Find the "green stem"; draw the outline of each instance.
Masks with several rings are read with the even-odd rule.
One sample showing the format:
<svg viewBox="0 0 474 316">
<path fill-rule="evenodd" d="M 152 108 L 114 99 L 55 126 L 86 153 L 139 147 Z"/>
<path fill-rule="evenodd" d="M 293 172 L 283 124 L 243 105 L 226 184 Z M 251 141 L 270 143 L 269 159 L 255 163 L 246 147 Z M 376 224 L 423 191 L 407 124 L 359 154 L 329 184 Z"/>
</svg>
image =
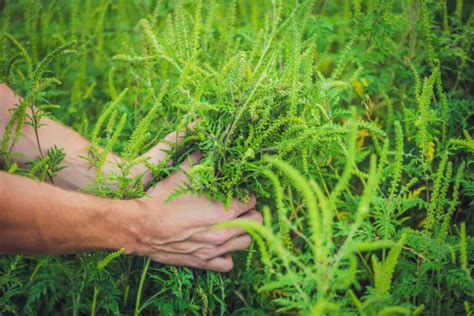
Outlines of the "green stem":
<svg viewBox="0 0 474 316">
<path fill-rule="evenodd" d="M 96 287 L 94 287 L 93 299 L 91 309 L 91 316 L 94 316 L 96 311 L 97 296 L 99 291 L 100 290 Z"/>
<path fill-rule="evenodd" d="M 137 295 L 136 300 L 135 310 L 134 315 L 137 316 L 140 314 L 140 303 L 142 292 L 143 286 L 150 263 L 151 259 L 147 258 L 142 273 L 140 281 Z"/>
</svg>

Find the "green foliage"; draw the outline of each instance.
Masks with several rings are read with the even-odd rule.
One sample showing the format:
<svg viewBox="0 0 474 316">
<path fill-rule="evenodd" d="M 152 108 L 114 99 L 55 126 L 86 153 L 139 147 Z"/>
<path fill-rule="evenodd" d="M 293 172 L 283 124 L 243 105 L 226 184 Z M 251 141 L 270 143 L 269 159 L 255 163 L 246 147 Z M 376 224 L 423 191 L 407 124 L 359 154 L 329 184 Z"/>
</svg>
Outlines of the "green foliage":
<svg viewBox="0 0 474 316">
<path fill-rule="evenodd" d="M 234 254 L 235 266 L 233 273 L 221 274 L 166 266 L 118 252 L 40 257 L 0 257 L 0 314 L 217 314 L 256 315 L 272 313 L 293 314 L 432 315 L 471 314 L 474 295 L 472 272 L 474 254 L 472 200 L 474 196 L 472 102 L 472 50 L 474 27 L 472 4 L 465 1 L 279 1 L 253 0 L 231 1 L 98 1 L 94 0 L 54 1 L 0 1 L 0 79 L 25 98 L 12 111 L 1 145 L 1 170 L 51 182 L 62 167 L 64 152 L 56 146 L 24 166 L 13 162 L 12 149 L 26 123 L 37 132 L 39 145 L 43 115 L 52 116 L 92 140 L 86 160 L 97 169 L 96 183 L 87 192 L 114 198 L 137 198 L 146 194 L 139 177 L 129 174 L 134 165 L 144 161 L 158 181 L 174 169 L 191 151 L 203 152 L 203 159 L 187 172 L 192 186 L 180 186 L 168 199 L 192 191 L 226 203 L 234 196 L 244 200 L 254 191 L 265 219 L 264 225 L 240 219 L 222 225 L 243 227 L 254 237 L 250 252 Z M 163 163 L 154 165 L 141 155 L 163 136 L 198 119 L 181 146 L 174 146 Z M 102 171 L 110 151 L 120 153 L 124 159 L 115 175 Z"/>
<path fill-rule="evenodd" d="M 97 264 L 97 268 L 100 269 L 104 269 L 110 262 L 124 253 L 125 249 L 123 248 L 122 248 L 117 251 L 113 252 L 112 252 L 99 262 Z"/>
<path fill-rule="evenodd" d="M 375 289 L 377 295 L 383 295 L 387 294 L 390 288 L 391 283 L 396 264 L 402 248 L 404 240 L 407 237 L 404 234 L 400 240 L 389 253 L 385 261 L 381 263 L 378 261 L 377 257 L 373 256 L 372 259 L 374 279 Z"/>
</svg>

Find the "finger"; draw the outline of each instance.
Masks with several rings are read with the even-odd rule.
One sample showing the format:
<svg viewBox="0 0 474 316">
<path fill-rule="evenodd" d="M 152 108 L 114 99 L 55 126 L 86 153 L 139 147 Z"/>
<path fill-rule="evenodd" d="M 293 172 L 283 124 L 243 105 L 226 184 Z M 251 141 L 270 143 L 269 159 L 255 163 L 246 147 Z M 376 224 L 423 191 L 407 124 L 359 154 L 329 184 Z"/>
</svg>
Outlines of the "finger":
<svg viewBox="0 0 474 316">
<path fill-rule="evenodd" d="M 169 253 L 182 254 L 190 254 L 195 252 L 201 249 L 214 247 L 208 243 L 194 241 L 188 240 L 184 240 L 186 241 L 172 242 L 168 243 L 159 247 L 159 251 L 164 251 Z"/>
<path fill-rule="evenodd" d="M 235 198 L 234 197 L 230 204 L 226 209 L 222 203 L 214 201 L 215 205 L 214 212 L 211 214 L 212 218 L 210 224 L 216 224 L 227 220 L 234 219 L 246 213 L 250 210 L 254 208 L 256 204 L 256 200 L 255 195 L 251 194 L 247 202 L 242 202 Z"/>
<path fill-rule="evenodd" d="M 168 157 L 170 151 L 174 148 L 182 143 L 186 135 L 189 128 L 183 128 L 172 132 L 167 135 L 146 154 L 150 158 L 149 162 L 154 164 L 158 164 L 162 161 Z M 166 165 L 172 165 L 173 161 L 170 159 Z M 192 122 L 189 127 L 195 126 L 195 122 Z"/>
<path fill-rule="evenodd" d="M 156 184 L 154 188 L 150 189 L 149 192 L 152 196 L 156 196 L 160 195 L 163 196 L 167 196 L 177 188 L 177 186 L 190 183 L 185 173 L 190 169 L 192 165 L 198 163 L 202 156 L 202 154 L 198 152 L 193 152 L 185 160 L 181 166 L 181 170 L 174 171 L 167 177 Z"/>
<path fill-rule="evenodd" d="M 197 232 L 189 239 L 192 241 L 211 244 L 215 245 L 219 245 L 224 243 L 231 239 L 246 233 L 245 229 L 239 228 L 223 228 L 219 229 L 211 228 L 204 231 Z M 262 223 L 262 215 L 258 212 L 254 210 L 251 210 L 246 213 L 238 217 L 242 219 L 252 220 L 257 222 Z"/>
<path fill-rule="evenodd" d="M 199 121 L 199 119 L 192 121 L 189 125 L 176 131 L 174 131 L 165 136 L 160 144 L 166 144 L 175 146 L 181 144 L 185 138 L 185 135 L 186 137 L 188 131 L 192 130 Z"/>
<path fill-rule="evenodd" d="M 180 266 L 184 266 L 203 269 L 207 265 L 207 260 L 205 260 L 198 258 L 193 255 L 189 254 L 185 254 L 169 253 L 165 251 L 155 251 L 149 255 L 150 259 L 157 262 L 168 265 Z"/>
<path fill-rule="evenodd" d="M 201 160 L 202 156 L 202 155 L 200 152 L 196 151 L 190 154 L 187 159 L 186 158 L 181 167 L 182 168 L 180 169 L 188 171 L 191 166 L 196 164 Z"/>
<path fill-rule="evenodd" d="M 233 199 L 228 208 L 228 209 L 234 213 L 233 215 L 235 215 L 232 217 L 238 217 L 243 214 L 250 210 L 255 208 L 256 202 L 256 198 L 254 194 L 250 194 L 249 201 L 245 202 L 240 201 L 236 198 Z"/>
<path fill-rule="evenodd" d="M 194 255 L 188 254 L 180 254 L 170 253 L 158 251 L 149 257 L 154 261 L 159 262 L 166 265 L 183 266 L 200 269 L 213 270 L 219 272 L 229 272 L 233 267 L 233 261 L 230 255 L 227 254 L 223 256 L 214 258 L 210 260 L 205 260 L 198 257 Z"/>
<path fill-rule="evenodd" d="M 243 228 L 225 228 L 221 229 L 209 228 L 200 229 L 196 227 L 191 227 L 187 229 L 192 232 L 185 237 L 183 236 L 178 240 L 171 240 L 165 243 L 155 246 L 156 250 L 164 251 L 172 253 L 183 254 L 189 254 L 202 249 L 211 248 L 221 245 L 236 237 L 247 233 Z M 262 217 L 260 213 L 254 210 L 252 210 L 238 218 L 252 220 L 261 223 L 262 221 Z"/>
<path fill-rule="evenodd" d="M 219 272 L 229 272 L 232 270 L 233 266 L 233 262 L 232 257 L 228 254 L 225 255 L 221 257 L 218 257 L 214 258 L 208 261 L 205 267 L 205 269 L 212 270 Z"/>
<path fill-rule="evenodd" d="M 225 243 L 216 247 L 208 248 L 203 248 L 198 250 L 193 254 L 204 260 L 209 260 L 216 257 L 219 257 L 225 254 L 240 250 L 243 250 L 249 247 L 251 240 L 250 236 L 247 234 L 245 234 L 232 239 L 231 239 Z"/>
<path fill-rule="evenodd" d="M 179 170 L 174 172 L 168 177 L 172 181 L 178 184 L 179 183 L 184 183 L 182 182 L 189 184 L 189 182 L 188 178 L 186 174 L 190 169 L 193 165 L 197 164 L 201 159 L 203 155 L 199 152 L 194 152 L 189 155 L 181 165 Z"/>
</svg>

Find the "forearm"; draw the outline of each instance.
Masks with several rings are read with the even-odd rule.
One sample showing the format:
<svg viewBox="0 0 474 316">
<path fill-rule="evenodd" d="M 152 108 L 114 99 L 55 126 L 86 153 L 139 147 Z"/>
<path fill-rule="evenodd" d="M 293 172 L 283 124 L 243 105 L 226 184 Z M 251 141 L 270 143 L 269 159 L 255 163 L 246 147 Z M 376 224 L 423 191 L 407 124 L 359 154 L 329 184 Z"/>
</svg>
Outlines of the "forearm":
<svg viewBox="0 0 474 316">
<path fill-rule="evenodd" d="M 139 228 L 134 222 L 137 201 L 125 201 L 104 199 L 75 192 L 68 191 L 43 183 L 38 183 L 33 180 L 0 172 L 0 253 L 25 254 L 55 254 L 72 253 L 80 251 L 111 250 L 125 248 L 127 253 L 133 252 L 139 233 Z"/>
<path fill-rule="evenodd" d="M 72 189 L 81 189 L 95 182 L 97 171 L 94 165 L 87 160 L 90 143 L 72 130 L 44 116 L 42 119 L 43 126 L 38 129 L 39 139 L 39 145 L 44 155 L 55 145 L 64 150 L 65 156 L 64 161 L 60 164 L 66 168 L 59 171 L 54 179 L 54 184 L 63 188 Z M 22 137 L 14 144 L 13 149 L 15 154 L 15 159 L 18 163 L 23 164 L 41 156 L 34 130 L 31 126 L 24 126 L 22 133 Z M 112 172 L 119 172 L 117 165 L 121 159 L 110 152 L 103 167 L 103 174 L 106 175 Z"/>
<path fill-rule="evenodd" d="M 90 143 L 78 133 L 71 129 L 61 124 L 46 117 L 41 118 L 42 125 L 37 131 L 38 135 L 36 135 L 34 128 L 29 125 L 24 125 L 21 131 L 21 136 L 18 140 L 12 147 L 12 157 L 18 164 L 24 164 L 46 154 L 54 145 L 64 150 L 65 154 L 65 158 L 61 165 L 66 167 L 60 170 L 54 180 L 54 184 L 64 188 L 73 189 L 80 189 L 95 182 L 97 172 L 95 167 L 86 159 Z M 5 85 L 0 85 L 0 140 L 3 136 L 5 127 L 9 120 L 11 115 L 10 109 L 20 102 L 20 98 L 17 96 Z M 112 153 L 107 156 L 106 162 L 103 167 L 103 174 L 107 175 L 113 172 L 120 173 L 120 169 L 116 166 L 120 162 L 120 158 Z M 133 168 L 132 174 L 137 174 L 141 172 L 145 172 L 146 168 L 143 166 Z"/>
<path fill-rule="evenodd" d="M 149 197 L 129 201 L 105 199 L 65 190 L 45 183 L 40 183 L 27 178 L 0 172 L 0 254 L 40 255 L 73 253 L 88 251 L 125 249 L 125 253 L 143 255 L 162 263 L 224 272 L 232 269 L 232 259 L 228 253 L 247 248 L 250 243 L 250 237 L 240 228 L 227 228 L 216 230 L 213 225 L 237 218 L 261 222 L 261 215 L 253 209 L 255 205 L 255 198 L 245 203 L 233 199 L 227 211 L 221 203 L 209 201 L 206 197 L 188 194 L 178 197 L 165 204 L 166 198 L 176 185 L 183 182 L 186 176 L 184 171 L 176 171 L 149 191 Z M 196 155 L 192 155 L 191 159 L 196 159 Z M 189 170 L 191 163 L 185 167 Z"/>
</svg>

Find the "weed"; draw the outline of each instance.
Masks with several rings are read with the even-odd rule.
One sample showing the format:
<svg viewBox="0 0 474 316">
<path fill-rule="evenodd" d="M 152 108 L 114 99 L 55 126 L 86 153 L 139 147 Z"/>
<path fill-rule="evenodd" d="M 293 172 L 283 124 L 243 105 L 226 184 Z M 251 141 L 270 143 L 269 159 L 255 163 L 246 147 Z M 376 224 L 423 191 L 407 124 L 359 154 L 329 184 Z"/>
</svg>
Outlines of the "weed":
<svg viewBox="0 0 474 316">
<path fill-rule="evenodd" d="M 111 1 L 79 0 L 60 2 L 7 0 L 0 3 L 0 78 L 25 98 L 13 111 L 1 142 L 2 170 L 52 182 L 65 155 L 56 147 L 30 163 L 19 167 L 11 157 L 12 144 L 18 140 L 25 123 L 38 130 L 44 115 L 52 116 L 92 140 L 87 159 L 97 168 L 96 184 L 87 190 L 94 194 L 116 198 L 137 198 L 146 194 L 138 176 L 131 176 L 131 167 L 147 159 L 139 156 L 163 136 L 200 118 L 181 146 L 170 151 L 167 158 L 180 163 L 189 152 L 199 150 L 204 158 L 187 173 L 193 186 L 180 186 L 170 198 L 192 191 L 226 203 L 234 196 L 244 200 L 254 191 L 265 219 L 264 225 L 239 219 L 224 225 L 243 227 L 255 238 L 248 254 L 235 254 L 235 271 L 228 275 L 165 266 L 119 252 L 45 257 L 1 257 L 0 262 L 0 313 L 183 314 L 261 314 L 268 313 L 393 315 L 398 314 L 471 314 L 474 291 L 472 275 L 474 243 L 472 236 L 474 184 L 472 170 L 472 53 L 474 15 L 470 2 L 417 0 L 391 1 L 211 1 Z M 106 155 L 113 150 L 124 157 L 119 174 L 103 174 Z M 172 167 L 145 162 L 159 181 Z"/>
</svg>

